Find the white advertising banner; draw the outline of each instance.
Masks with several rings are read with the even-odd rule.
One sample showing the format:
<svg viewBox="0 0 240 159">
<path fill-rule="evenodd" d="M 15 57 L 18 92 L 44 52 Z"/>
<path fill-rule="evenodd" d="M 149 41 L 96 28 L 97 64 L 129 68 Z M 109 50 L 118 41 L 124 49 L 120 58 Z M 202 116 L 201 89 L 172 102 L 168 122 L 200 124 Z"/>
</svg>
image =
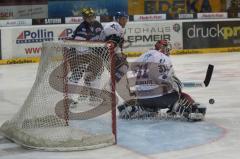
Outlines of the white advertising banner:
<svg viewBox="0 0 240 159">
<path fill-rule="evenodd" d="M 151 48 L 153 48 L 156 41 L 163 39 L 169 40 L 171 44 L 173 49 L 182 49 L 183 45 L 182 40 L 182 22 L 180 21 L 153 21 L 149 22 L 128 22 L 128 23 L 125 29 L 126 33 L 125 35 L 125 39 L 129 42 L 130 46 L 124 49 L 124 51 L 129 52 L 142 52 L 146 51 Z"/>
<path fill-rule="evenodd" d="M 44 5 L 27 5 L 9 6 L 0 6 L 0 20 L 3 19 L 26 19 L 30 18 L 32 19 L 43 18 L 47 18 L 48 16 L 48 5 L 46 4 L 42 4 Z"/>
<path fill-rule="evenodd" d="M 166 20 L 166 14 L 148 14 L 144 15 L 134 15 L 134 21 L 153 21 Z"/>
<path fill-rule="evenodd" d="M 194 15 L 192 14 L 178 14 L 179 19 L 193 19 L 194 17 Z"/>
<path fill-rule="evenodd" d="M 217 12 L 213 13 L 197 13 L 197 18 L 200 19 L 221 19 L 228 18 L 228 13 L 226 12 Z"/>
<path fill-rule="evenodd" d="M 0 27 L 4 27 L 17 26 L 31 26 L 32 24 L 32 19 L 11 19 L 7 20 L 0 20 Z"/>
<path fill-rule="evenodd" d="M 2 28 L 1 31 L 1 39 L 2 59 L 10 59 L 22 57 L 35 57 L 40 56 L 42 49 L 42 42 L 45 41 L 61 40 L 66 37 L 70 37 L 75 29 L 78 25 L 76 24 L 67 24 L 65 25 L 44 25 L 38 26 L 20 27 Z"/>
<path fill-rule="evenodd" d="M 65 23 L 68 24 L 81 24 L 79 23 L 83 22 L 83 18 L 81 17 L 65 17 Z"/>
<path fill-rule="evenodd" d="M 83 22 L 83 18 L 81 17 L 65 17 L 65 23 L 68 24 L 81 24 L 79 23 Z M 100 22 L 100 16 L 96 16 L 96 20 Z"/>
<path fill-rule="evenodd" d="M 60 25 L 46 25 L 34 26 L 8 27 L 4 27 L 1 29 L 2 59 L 10 59 L 22 57 L 36 57 L 40 56 L 42 48 L 42 42 L 45 41 L 61 40 L 65 37 L 70 37 L 75 29 L 79 24 L 62 24 Z M 153 48 L 156 41 L 163 39 L 170 41 L 173 49 L 182 49 L 183 45 L 182 38 L 182 21 L 150 21 L 148 22 L 128 22 L 128 23 L 125 29 L 125 40 L 129 41 L 124 49 L 124 52 L 144 52 L 151 48 Z"/>
</svg>

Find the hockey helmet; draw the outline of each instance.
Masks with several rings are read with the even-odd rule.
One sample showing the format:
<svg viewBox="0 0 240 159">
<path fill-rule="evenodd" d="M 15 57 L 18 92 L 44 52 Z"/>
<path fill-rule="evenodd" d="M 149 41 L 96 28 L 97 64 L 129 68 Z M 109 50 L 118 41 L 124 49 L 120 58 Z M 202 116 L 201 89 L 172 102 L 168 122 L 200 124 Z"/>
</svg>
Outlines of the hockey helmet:
<svg viewBox="0 0 240 159">
<path fill-rule="evenodd" d="M 82 16 L 85 17 L 90 17 L 95 16 L 95 13 L 93 9 L 91 8 L 83 8 L 81 11 Z"/>
<path fill-rule="evenodd" d="M 128 15 L 124 12 L 117 12 L 114 18 L 115 20 L 116 21 L 124 28 L 128 20 Z"/>
<path fill-rule="evenodd" d="M 121 17 L 124 17 L 128 18 L 128 15 L 124 12 L 119 12 L 121 11 L 117 12 L 116 13 L 114 17 L 117 22 Z"/>
<path fill-rule="evenodd" d="M 155 46 L 155 50 L 157 50 L 165 54 L 165 55 L 169 55 L 170 53 L 170 49 L 171 51 L 169 44 L 167 40 L 160 40 L 156 42 Z"/>
<path fill-rule="evenodd" d="M 160 50 L 162 47 L 166 47 L 168 45 L 166 40 L 160 40 L 156 42 L 155 47 L 156 50 Z"/>
</svg>

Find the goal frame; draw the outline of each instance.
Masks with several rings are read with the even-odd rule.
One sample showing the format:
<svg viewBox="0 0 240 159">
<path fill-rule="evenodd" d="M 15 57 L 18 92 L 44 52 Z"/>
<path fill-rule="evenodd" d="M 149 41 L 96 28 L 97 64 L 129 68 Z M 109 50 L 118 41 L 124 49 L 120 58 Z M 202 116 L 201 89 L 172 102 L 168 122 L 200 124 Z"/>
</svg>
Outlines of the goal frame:
<svg viewBox="0 0 240 159">
<path fill-rule="evenodd" d="M 29 94 L 20 110 L 18 112 L 12 119 L 5 122 L 0 128 L 0 132 L 7 138 L 24 147 L 38 149 L 48 151 L 69 151 L 95 149 L 115 144 L 117 144 L 116 108 L 117 98 L 116 100 L 115 69 L 115 45 L 111 43 L 95 41 L 67 40 L 62 41 L 50 42 L 43 42 L 43 52 L 50 51 L 42 54 L 41 57 L 36 79 Z M 68 80 L 69 67 L 65 57 L 65 53 L 64 50 L 66 46 L 70 48 L 81 47 L 97 49 L 95 51 L 91 50 L 89 55 L 93 54 L 93 57 L 101 55 L 93 53 L 100 48 L 106 50 L 104 52 L 107 57 L 97 58 L 108 61 L 103 66 L 108 75 L 107 78 L 103 77 L 104 83 L 108 83 L 108 86 L 105 91 L 105 96 L 110 93 L 111 97 L 103 99 L 101 106 L 105 101 L 107 109 L 104 113 L 108 112 L 107 117 L 108 122 L 107 131 L 103 131 L 103 133 L 97 131 L 97 133 L 91 132 L 88 133 L 88 127 L 81 129 L 82 122 L 80 122 L 80 129 L 69 127 L 69 120 L 79 120 L 83 121 L 94 118 L 94 120 L 90 120 L 90 124 L 98 120 L 98 116 L 102 118 L 101 114 L 94 112 L 93 116 L 74 119 L 71 113 L 68 95 L 70 91 Z M 50 81 L 52 73 L 60 66 L 61 66 L 60 76 L 55 77 L 59 79 L 56 83 L 61 82 L 60 92 L 56 95 L 51 96 L 54 92 L 58 91 L 53 88 Z M 57 115 L 56 109 L 59 97 L 63 103 L 62 108 L 63 118 Z M 55 49 L 59 46 L 60 50 L 60 56 L 57 55 L 58 51 L 51 51 Z M 50 89 L 50 96 L 43 94 Z M 46 106 L 44 103 L 45 98 L 52 100 L 46 102 Z M 45 47 L 52 48 L 49 50 L 45 51 Z M 105 129 L 101 122 L 101 129 Z M 56 63 L 50 64 L 51 60 Z M 89 123 L 82 125 L 86 127 Z M 95 97 L 102 97 L 102 94 Z M 43 108 L 51 106 L 45 110 Z M 46 64 L 46 68 L 44 68 L 44 64 Z M 55 96 L 57 99 L 53 101 Z M 48 113 L 46 110 L 52 111 Z M 35 106 L 38 109 L 34 110 Z M 94 60 L 90 58 L 87 60 Z M 48 88 L 45 92 L 46 86 Z M 98 109 L 92 108 L 95 110 L 100 110 Z M 98 65 L 96 64 L 96 70 Z M 38 112 L 42 110 L 44 112 Z M 101 49 L 99 52 L 102 53 Z M 92 125 L 97 125 L 98 123 Z M 66 134 L 66 136 L 61 137 Z"/>
</svg>

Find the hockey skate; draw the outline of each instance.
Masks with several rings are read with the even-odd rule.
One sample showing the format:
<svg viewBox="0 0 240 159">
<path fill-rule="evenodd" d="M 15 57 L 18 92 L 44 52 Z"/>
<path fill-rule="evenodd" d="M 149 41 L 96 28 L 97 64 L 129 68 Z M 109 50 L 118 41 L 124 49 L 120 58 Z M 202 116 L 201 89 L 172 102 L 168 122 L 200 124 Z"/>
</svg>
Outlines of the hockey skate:
<svg viewBox="0 0 240 159">
<path fill-rule="evenodd" d="M 72 96 L 71 94 L 71 99 L 74 101 L 70 104 L 70 108 L 76 108 L 79 103 L 79 101 L 81 97 L 81 96 L 77 94 L 73 94 Z"/>
<path fill-rule="evenodd" d="M 88 105 L 93 107 L 97 105 L 99 105 L 97 104 L 101 101 L 97 98 L 92 96 L 80 95 L 75 95 L 77 96 L 72 96 L 72 98 L 73 102 L 70 104 L 70 108 L 75 108 L 79 105 Z"/>
<path fill-rule="evenodd" d="M 202 105 L 199 103 L 194 103 L 194 105 L 192 107 L 191 113 L 189 113 L 188 119 L 192 121 L 200 121 L 204 120 L 206 112 L 206 107 Z"/>
<path fill-rule="evenodd" d="M 78 84 L 79 80 L 79 79 L 74 78 L 76 77 L 70 76 L 68 79 L 68 84 Z"/>
</svg>

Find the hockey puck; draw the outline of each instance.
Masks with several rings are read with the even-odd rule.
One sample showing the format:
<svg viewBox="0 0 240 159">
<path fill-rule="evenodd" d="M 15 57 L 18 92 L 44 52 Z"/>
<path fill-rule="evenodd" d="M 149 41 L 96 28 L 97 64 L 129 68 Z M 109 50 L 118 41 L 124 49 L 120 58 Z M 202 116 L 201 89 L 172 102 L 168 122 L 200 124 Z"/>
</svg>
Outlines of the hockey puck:
<svg viewBox="0 0 240 159">
<path fill-rule="evenodd" d="M 215 102 L 216 101 L 212 98 L 210 99 L 209 100 L 209 104 L 214 104 Z"/>
</svg>

